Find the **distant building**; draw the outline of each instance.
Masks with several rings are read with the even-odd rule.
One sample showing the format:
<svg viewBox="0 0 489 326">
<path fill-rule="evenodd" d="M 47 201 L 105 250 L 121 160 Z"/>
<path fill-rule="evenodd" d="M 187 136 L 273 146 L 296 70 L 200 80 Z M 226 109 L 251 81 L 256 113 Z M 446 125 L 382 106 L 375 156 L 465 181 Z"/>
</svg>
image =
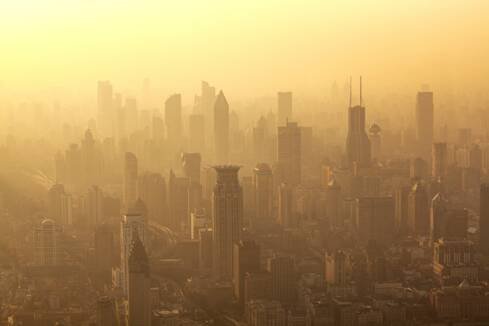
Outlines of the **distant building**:
<svg viewBox="0 0 489 326">
<path fill-rule="evenodd" d="M 277 177 L 283 182 L 294 186 L 301 183 L 301 130 L 297 123 L 288 122 L 285 126 L 278 127 L 278 162 L 280 173 Z"/>
<path fill-rule="evenodd" d="M 260 221 L 266 220 L 270 221 L 273 216 L 273 178 L 272 171 L 269 165 L 262 163 L 256 166 L 254 170 L 254 187 L 255 201 L 254 199 L 255 207 L 255 218 L 259 224 Z"/>
<path fill-rule="evenodd" d="M 105 296 L 98 298 L 96 305 L 96 326 L 120 326 L 118 313 L 115 300 L 112 298 Z"/>
<path fill-rule="evenodd" d="M 443 179 L 447 176 L 448 170 L 448 152 L 446 143 L 433 143 L 432 160 L 432 177 L 438 179 Z"/>
<path fill-rule="evenodd" d="M 417 139 L 419 155 L 425 159 L 429 159 L 430 149 L 432 145 L 433 141 L 434 125 L 434 115 L 433 92 L 417 92 L 415 115 L 416 121 L 416 139 Z"/>
<path fill-rule="evenodd" d="M 245 302 L 244 287 L 245 274 L 251 272 L 256 272 L 260 270 L 260 247 L 253 241 L 240 241 L 233 244 L 233 273 L 234 295 L 242 306 Z"/>
<path fill-rule="evenodd" d="M 94 252 L 95 266 L 97 278 L 103 284 L 110 285 L 112 281 L 112 270 L 115 251 L 114 244 L 113 233 L 109 225 L 105 224 L 101 224 L 95 229 L 94 244 Z"/>
<path fill-rule="evenodd" d="M 36 264 L 43 266 L 55 266 L 61 264 L 61 246 L 60 241 L 61 227 L 54 222 L 53 220 L 49 219 L 44 219 L 41 223 L 39 227 L 35 228 L 34 233 Z"/>
<path fill-rule="evenodd" d="M 281 306 L 280 302 L 276 301 L 262 300 L 252 300 L 246 304 L 246 310 L 245 314 L 248 325 L 253 326 L 286 326 L 287 317 L 285 309 Z"/>
<path fill-rule="evenodd" d="M 419 182 L 413 186 L 411 191 L 409 195 L 408 204 L 408 225 L 410 232 L 416 235 L 421 235 L 428 236 L 430 231 L 430 209 L 427 191 L 423 183 Z"/>
<path fill-rule="evenodd" d="M 277 96 L 278 114 L 278 126 L 285 126 L 288 122 L 292 120 L 292 92 L 278 92 Z"/>
<path fill-rule="evenodd" d="M 489 183 L 483 183 L 480 188 L 480 206 L 479 229 L 479 244 L 480 250 L 484 255 L 489 256 Z"/>
<path fill-rule="evenodd" d="M 267 264 L 267 269 L 270 273 L 272 277 L 272 298 L 282 303 L 291 303 L 295 302 L 296 298 L 295 264 L 293 258 L 290 256 L 277 255 L 268 259 Z"/>
<path fill-rule="evenodd" d="M 72 202 L 72 198 L 70 194 L 66 192 L 64 186 L 61 184 L 57 184 L 52 186 L 48 193 L 48 210 L 50 217 L 60 224 L 65 225 L 71 225 L 73 222 Z"/>
<path fill-rule="evenodd" d="M 348 132 L 346 142 L 346 155 L 349 166 L 353 166 L 355 164 L 359 167 L 368 167 L 371 163 L 371 144 L 366 132 L 366 108 L 360 104 L 361 105 L 350 106 L 348 109 Z"/>
<path fill-rule="evenodd" d="M 380 244 L 389 245 L 394 238 L 393 232 L 395 224 L 394 215 L 395 211 L 394 206 L 394 201 L 392 197 L 363 197 L 357 199 L 356 212 L 356 229 L 360 239 L 363 244 L 367 244 L 371 241 L 375 241 Z"/>
<path fill-rule="evenodd" d="M 215 101 L 214 108 L 214 132 L 215 148 L 216 162 L 219 164 L 225 164 L 228 162 L 229 148 L 230 139 L 229 138 L 229 105 L 222 91 L 220 91 Z"/>
<path fill-rule="evenodd" d="M 126 209 L 130 208 L 136 201 L 138 197 L 138 191 L 137 187 L 138 183 L 138 161 L 136 157 L 133 153 L 127 152 L 125 153 L 124 168 L 123 191 L 123 204 Z"/>
<path fill-rule="evenodd" d="M 126 214 L 122 216 L 121 223 L 121 232 L 120 237 L 121 249 L 121 253 L 120 266 L 121 270 L 122 286 L 125 294 L 127 294 L 128 284 L 128 274 L 129 276 L 128 264 L 131 247 L 134 239 L 135 232 L 137 232 L 138 237 L 144 244 L 146 241 L 146 222 L 143 216 L 139 214 Z"/>
<path fill-rule="evenodd" d="M 181 94 L 172 94 L 165 102 L 165 118 L 167 134 L 167 140 L 171 148 L 178 151 L 182 141 L 183 132 L 182 131 L 182 111 Z"/>
<path fill-rule="evenodd" d="M 138 188 L 139 198 L 145 203 L 147 210 L 147 219 L 159 223 L 166 226 L 169 224 L 168 217 L 167 189 L 165 179 L 158 173 L 148 173 L 150 172 L 142 174 L 139 178 L 139 183 Z"/>
<path fill-rule="evenodd" d="M 467 240 L 454 240 L 440 239 L 434 242 L 433 270 L 435 278 L 442 284 L 449 283 L 453 280 L 460 282 L 465 279 L 472 281 L 478 281 L 478 273 L 479 267 L 475 261 L 475 249 L 473 243 Z"/>
</svg>

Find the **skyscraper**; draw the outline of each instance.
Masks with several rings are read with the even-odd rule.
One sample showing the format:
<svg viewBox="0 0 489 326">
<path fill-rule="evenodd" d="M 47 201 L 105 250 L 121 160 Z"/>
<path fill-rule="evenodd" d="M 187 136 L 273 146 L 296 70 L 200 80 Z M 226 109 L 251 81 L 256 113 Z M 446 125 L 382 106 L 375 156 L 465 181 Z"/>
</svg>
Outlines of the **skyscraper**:
<svg viewBox="0 0 489 326">
<path fill-rule="evenodd" d="M 419 155 L 423 158 L 427 160 L 429 159 L 430 151 L 433 141 L 434 118 L 433 92 L 418 92 L 416 100 L 416 135 L 418 146 Z"/>
<path fill-rule="evenodd" d="M 179 232 L 186 227 L 190 228 L 190 217 L 188 197 L 189 191 L 189 179 L 186 177 L 177 177 L 174 172 L 170 169 L 168 187 L 169 222 L 168 226 L 175 232 Z M 187 235 L 191 235 L 189 231 Z"/>
<path fill-rule="evenodd" d="M 366 244 L 373 240 L 380 244 L 389 245 L 393 239 L 394 234 L 390 231 L 394 229 L 394 201 L 392 197 L 363 197 L 357 199 L 356 210 L 356 227 L 361 241 Z"/>
<path fill-rule="evenodd" d="M 351 88 L 350 91 L 350 106 L 348 110 L 348 132 L 346 142 L 346 154 L 349 165 L 351 166 L 355 163 L 360 167 L 365 167 L 370 165 L 371 161 L 371 145 L 365 129 L 366 111 L 365 107 L 361 103 L 362 99 L 361 90 L 361 78 L 360 81 L 360 105 L 351 106 Z"/>
<path fill-rule="evenodd" d="M 233 273 L 234 295 L 242 306 L 245 302 L 244 301 L 244 282 L 245 274 L 251 272 L 258 272 L 260 268 L 260 247 L 253 241 L 241 241 L 234 243 L 233 252 Z"/>
<path fill-rule="evenodd" d="M 278 92 L 277 96 L 278 112 L 278 126 L 285 126 L 292 118 L 292 92 Z"/>
<path fill-rule="evenodd" d="M 282 183 L 278 189 L 278 223 L 284 228 L 293 228 L 297 226 L 297 217 L 295 197 L 295 189 L 294 187 L 284 183 Z"/>
<path fill-rule="evenodd" d="M 213 264 L 215 276 L 222 278 L 229 279 L 232 277 L 233 257 L 233 244 L 240 240 L 243 211 L 243 192 L 238 180 L 238 176 L 239 166 L 216 166 L 217 178 L 212 200 L 213 222 Z"/>
<path fill-rule="evenodd" d="M 124 168 L 123 191 L 123 204 L 126 209 L 130 208 L 136 201 L 138 197 L 137 189 L 138 181 L 138 161 L 135 155 L 130 152 L 126 152 L 125 155 Z"/>
<path fill-rule="evenodd" d="M 288 122 L 285 127 L 278 127 L 278 164 L 279 168 L 281 181 L 290 185 L 295 186 L 301 183 L 301 130 L 297 123 Z"/>
<path fill-rule="evenodd" d="M 120 326 L 117 309 L 116 308 L 116 304 L 114 299 L 107 296 L 103 296 L 97 300 L 96 309 L 96 326 Z"/>
<path fill-rule="evenodd" d="M 271 273 L 272 279 L 272 298 L 283 303 L 293 303 L 296 297 L 295 272 L 295 266 L 293 258 L 291 256 L 277 255 L 268 259 L 267 266 L 268 271 Z"/>
<path fill-rule="evenodd" d="M 181 94 L 172 94 L 165 102 L 165 118 L 167 134 L 167 139 L 171 147 L 172 148 L 178 150 L 181 143 L 182 131 L 182 113 Z"/>
<path fill-rule="evenodd" d="M 381 135 L 381 129 L 379 125 L 374 123 L 369 129 L 369 137 L 371 145 L 371 158 L 375 160 L 379 160 L 381 157 L 381 141 L 382 143 Z"/>
<path fill-rule="evenodd" d="M 103 200 L 104 198 L 102 189 L 95 185 L 90 187 L 87 194 L 86 208 L 87 216 L 89 220 L 88 224 L 94 226 L 103 223 L 104 219 L 103 212 Z"/>
<path fill-rule="evenodd" d="M 65 225 L 71 225 L 73 221 L 72 218 L 72 198 L 70 194 L 66 192 L 64 186 L 61 184 L 56 184 L 52 186 L 48 193 L 48 210 L 50 217 L 60 224 Z"/>
<path fill-rule="evenodd" d="M 137 233 L 134 229 L 128 262 L 128 270 L 129 274 L 128 281 L 128 326 L 151 326 L 151 306 L 150 287 L 151 283 L 150 276 L 150 269 L 148 257 L 144 246 Z"/>
<path fill-rule="evenodd" d="M 448 152 L 446 143 L 434 143 L 432 149 L 432 176 L 436 179 L 442 179 L 446 177 L 448 170 Z"/>
<path fill-rule="evenodd" d="M 416 235 L 421 235 L 428 236 L 430 231 L 430 212 L 428 195 L 425 187 L 423 183 L 417 182 L 413 187 L 409 195 L 408 204 L 408 224 L 410 232 Z"/>
<path fill-rule="evenodd" d="M 105 224 L 101 224 L 95 229 L 94 244 L 94 251 L 95 267 L 97 276 L 97 280 L 100 281 L 100 284 L 109 285 L 111 284 L 112 271 L 114 254 L 114 242 L 112 230 L 111 230 L 109 225 Z"/>
<path fill-rule="evenodd" d="M 271 220 L 273 212 L 273 178 L 272 171 L 269 165 L 264 163 L 261 163 L 256 166 L 254 170 L 254 174 L 255 212 L 255 217 L 258 221 L 265 220 Z"/>
<path fill-rule="evenodd" d="M 189 180 L 190 183 L 201 184 L 200 178 L 201 170 L 201 157 L 200 153 L 197 152 L 193 153 L 181 153 L 181 159 L 182 167 L 185 175 Z"/>
<path fill-rule="evenodd" d="M 121 256 L 120 263 L 122 282 L 123 292 L 127 295 L 129 276 L 128 264 L 130 252 L 135 233 L 136 232 L 140 240 L 145 244 L 146 227 L 146 223 L 143 216 L 139 214 L 126 214 L 122 216 L 121 225 L 120 244 L 121 242 Z"/>
<path fill-rule="evenodd" d="M 206 144 L 206 132 L 205 124 L 204 115 L 200 114 L 190 114 L 189 117 L 189 123 L 188 127 L 189 137 L 189 147 L 190 151 L 195 152 L 204 152 Z"/>
<path fill-rule="evenodd" d="M 479 242 L 480 251 L 485 255 L 489 255 L 489 183 L 483 183 L 480 188 L 480 213 L 479 222 L 480 244 Z"/>
<path fill-rule="evenodd" d="M 167 192 L 165 179 L 158 173 L 149 173 L 149 172 L 140 176 L 138 188 L 139 198 L 143 201 L 146 206 L 148 219 L 164 225 L 168 225 L 168 211 Z"/>
<path fill-rule="evenodd" d="M 229 149 L 229 106 L 227 101 L 222 91 L 220 91 L 216 99 L 214 107 L 214 136 L 215 146 L 216 162 L 219 164 L 223 164 L 227 163 L 228 159 Z"/>
<path fill-rule="evenodd" d="M 37 264 L 43 266 L 54 266 L 60 264 L 60 240 L 61 228 L 53 220 L 49 219 L 44 219 L 41 223 L 41 225 L 34 230 L 35 251 L 36 261 Z"/>
</svg>

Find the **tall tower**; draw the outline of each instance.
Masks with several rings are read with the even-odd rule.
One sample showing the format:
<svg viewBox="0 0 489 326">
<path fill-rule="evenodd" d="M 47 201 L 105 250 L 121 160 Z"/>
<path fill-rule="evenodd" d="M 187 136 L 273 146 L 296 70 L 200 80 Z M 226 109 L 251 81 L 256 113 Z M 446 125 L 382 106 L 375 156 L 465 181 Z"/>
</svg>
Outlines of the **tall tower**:
<svg viewBox="0 0 489 326">
<path fill-rule="evenodd" d="M 382 141 L 381 136 L 381 129 L 379 125 L 374 123 L 370 128 L 369 131 L 369 137 L 371 145 L 371 153 L 372 159 L 379 160 L 380 160 L 382 152 L 381 151 L 382 146 L 381 145 Z"/>
<path fill-rule="evenodd" d="M 215 276 L 222 278 L 229 279 L 232 277 L 232 270 L 233 264 L 232 260 L 233 252 L 233 244 L 240 240 L 243 212 L 243 192 L 238 180 L 238 176 L 239 166 L 216 166 L 217 177 L 216 184 L 214 188 L 212 204 L 213 218 L 213 264 Z"/>
<path fill-rule="evenodd" d="M 94 252 L 97 278 L 100 282 L 100 284 L 111 285 L 112 272 L 114 253 L 114 242 L 112 230 L 110 229 L 109 225 L 105 224 L 101 224 L 95 229 L 94 244 Z"/>
<path fill-rule="evenodd" d="M 288 121 L 292 119 L 292 92 L 278 92 L 277 96 L 278 102 L 278 125 L 280 126 L 284 126 L 286 125 Z"/>
<path fill-rule="evenodd" d="M 128 326 L 151 326 L 151 308 L 150 285 L 150 270 L 148 257 L 144 246 L 136 231 L 134 231 L 134 235 L 132 240 L 130 253 L 128 261 L 128 270 L 129 274 L 128 285 Z"/>
<path fill-rule="evenodd" d="M 137 198 L 138 172 L 138 161 L 135 155 L 130 152 L 126 152 L 125 155 L 124 168 L 123 191 L 123 204 L 126 209 L 130 208 L 136 202 Z"/>
<path fill-rule="evenodd" d="M 59 240 L 61 229 L 53 220 L 49 219 L 44 219 L 41 223 L 41 225 L 35 229 L 34 233 L 35 245 L 36 261 L 38 265 L 45 266 L 52 266 L 59 265 L 60 261 L 60 255 Z"/>
<path fill-rule="evenodd" d="M 271 220 L 273 212 L 273 178 L 272 171 L 269 165 L 265 163 L 260 163 L 255 167 L 254 172 L 255 213 L 255 217 L 258 221 L 263 220 Z"/>
<path fill-rule="evenodd" d="M 295 276 L 295 265 L 292 256 L 278 255 L 268 259 L 267 266 L 268 271 L 271 273 L 272 279 L 272 298 L 281 302 L 282 303 L 293 303 L 296 297 Z"/>
<path fill-rule="evenodd" d="M 166 185 L 165 179 L 158 173 L 151 173 L 147 172 L 140 177 L 138 188 L 139 198 L 143 201 L 146 206 L 148 219 L 164 225 L 168 225 L 168 209 Z"/>
<path fill-rule="evenodd" d="M 205 124 L 204 115 L 200 114 L 191 114 L 188 119 L 189 145 L 189 149 L 193 152 L 204 152 L 206 143 L 205 138 L 206 140 Z"/>
<path fill-rule="evenodd" d="M 165 118 L 167 134 L 167 139 L 172 149 L 179 149 L 179 145 L 181 144 L 182 130 L 182 113 L 181 94 L 172 94 L 165 102 Z"/>
<path fill-rule="evenodd" d="M 214 129 L 216 161 L 219 164 L 223 164 L 227 163 L 228 159 L 229 149 L 229 106 L 227 101 L 222 91 L 220 91 L 216 99 L 214 107 Z"/>
<path fill-rule="evenodd" d="M 295 186 L 301 183 L 301 130 L 297 123 L 287 122 L 286 126 L 282 127 L 278 127 L 278 166 L 279 164 L 281 182 L 284 182 L 290 185 Z"/>
<path fill-rule="evenodd" d="M 244 303 L 244 282 L 245 274 L 251 272 L 258 272 L 260 269 L 260 247 L 253 241 L 240 241 L 235 243 L 233 249 L 233 275 L 234 293 L 240 304 L 243 305 Z"/>
<path fill-rule="evenodd" d="M 442 179 L 447 176 L 448 166 L 448 152 L 446 143 L 434 143 L 432 151 L 432 176 L 436 179 Z"/>
<path fill-rule="evenodd" d="M 146 228 L 146 224 L 143 216 L 139 214 L 126 214 L 122 216 L 121 225 L 121 233 L 120 237 L 121 249 L 121 257 L 120 261 L 122 284 L 123 290 L 126 295 L 128 290 L 129 272 L 129 267 L 128 265 L 130 252 L 135 233 L 144 244 L 145 240 Z"/>
<path fill-rule="evenodd" d="M 479 246 L 482 253 L 489 256 L 489 183 L 483 183 L 480 188 L 480 212 L 479 225 L 480 241 Z"/>
<path fill-rule="evenodd" d="M 183 170 L 186 177 L 189 178 L 189 182 L 192 183 L 201 184 L 200 176 L 201 172 L 201 157 L 200 153 L 181 153 L 181 161 Z"/>
<path fill-rule="evenodd" d="M 431 241 L 434 242 L 443 237 L 444 233 L 444 229 L 445 221 L 447 214 L 448 206 L 448 202 L 441 193 L 437 193 L 431 201 L 430 220 L 430 233 Z"/>
<path fill-rule="evenodd" d="M 365 130 L 366 110 L 364 106 L 362 106 L 361 79 L 360 80 L 360 105 L 351 106 L 351 84 L 350 87 L 350 106 L 348 110 L 348 132 L 346 142 L 346 154 L 349 165 L 351 166 L 355 163 L 360 167 L 366 167 L 370 165 L 371 161 L 371 148 L 370 141 Z"/>
<path fill-rule="evenodd" d="M 97 300 L 96 309 L 96 326 L 120 326 L 115 301 L 114 299 L 106 296 L 102 296 Z"/>
<path fill-rule="evenodd" d="M 103 213 L 103 192 L 101 188 L 95 185 L 89 188 L 87 195 L 87 212 L 89 221 L 91 226 L 95 226 L 99 224 L 103 223 L 104 218 Z"/>
<path fill-rule="evenodd" d="M 48 210 L 51 218 L 52 218 L 58 223 L 64 225 L 72 225 L 72 198 L 70 194 L 66 192 L 64 186 L 61 184 L 54 184 L 51 188 L 48 193 Z"/>
<path fill-rule="evenodd" d="M 434 117 L 433 92 L 418 92 L 416 100 L 416 136 L 418 145 L 419 155 L 423 158 L 427 160 L 429 159 L 430 151 L 433 141 Z"/>
<path fill-rule="evenodd" d="M 423 183 L 417 182 L 413 187 L 409 195 L 408 202 L 408 224 L 410 231 L 416 235 L 421 235 L 428 236 L 430 229 L 430 212 L 428 196 L 426 189 Z"/>
</svg>

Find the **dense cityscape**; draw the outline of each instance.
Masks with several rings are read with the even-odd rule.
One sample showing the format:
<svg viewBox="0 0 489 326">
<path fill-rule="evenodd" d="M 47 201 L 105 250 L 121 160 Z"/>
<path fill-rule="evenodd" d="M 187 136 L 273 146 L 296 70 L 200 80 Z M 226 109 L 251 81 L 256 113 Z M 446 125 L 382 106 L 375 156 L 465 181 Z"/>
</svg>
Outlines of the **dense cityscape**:
<svg viewBox="0 0 489 326">
<path fill-rule="evenodd" d="M 477 19 L 488 19 L 476 0 L 437 6 L 428 1 L 414 9 L 396 4 L 362 6 L 366 13 L 346 15 L 352 8 L 344 4 L 264 4 L 254 0 L 243 6 L 192 0 L 185 5 L 133 0 L 116 4 L 111 0 L 81 1 L 75 6 L 47 1 L 37 7 L 33 0 L 18 0 L 23 6 L 0 4 L 0 28 L 11 33 L 0 63 L 0 326 L 422 326 L 489 326 L 489 98 L 486 78 L 489 69 L 476 58 L 489 51 L 481 34 L 486 30 Z M 440 16 L 450 22 L 471 20 L 480 33 L 440 29 Z M 344 29 L 340 19 L 360 19 L 354 29 Z M 393 22 L 397 18 L 411 28 L 401 34 Z M 416 21 L 423 10 L 433 16 L 433 21 Z M 31 20 L 27 28 L 3 28 Z M 36 39 L 35 25 L 49 37 Z M 365 27 L 359 17 L 367 17 L 373 23 Z M 476 87 L 472 84 L 482 76 L 485 84 Z M 194 17 L 191 21 L 177 22 L 179 17 Z M 461 9 L 455 20 L 448 14 Z M 131 21 L 119 13 L 126 9 Z M 322 42 L 330 48 L 312 47 Z"/>
</svg>

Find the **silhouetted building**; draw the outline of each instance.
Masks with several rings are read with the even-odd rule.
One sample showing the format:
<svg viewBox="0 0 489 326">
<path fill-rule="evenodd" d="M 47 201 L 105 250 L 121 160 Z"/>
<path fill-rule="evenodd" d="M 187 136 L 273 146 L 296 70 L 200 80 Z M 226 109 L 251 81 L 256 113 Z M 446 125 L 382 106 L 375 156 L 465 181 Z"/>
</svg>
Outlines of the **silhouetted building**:
<svg viewBox="0 0 489 326">
<path fill-rule="evenodd" d="M 278 189 L 278 222 L 282 227 L 287 228 L 293 228 L 297 226 L 297 213 L 296 204 L 295 191 L 294 187 L 284 183 L 282 183 Z"/>
<path fill-rule="evenodd" d="M 432 176 L 437 179 L 443 179 L 447 176 L 448 170 L 448 152 L 446 143 L 433 143 L 432 162 Z"/>
<path fill-rule="evenodd" d="M 58 223 L 64 225 L 71 225 L 73 222 L 72 202 L 72 198 L 70 194 L 66 192 L 64 186 L 60 184 L 55 184 L 57 185 L 52 186 L 48 193 L 48 210 L 50 218 L 54 219 Z"/>
<path fill-rule="evenodd" d="M 137 187 L 138 181 L 138 161 L 136 157 L 133 153 L 127 152 L 125 154 L 124 168 L 123 191 L 123 204 L 126 209 L 130 208 L 136 201 L 138 197 Z"/>
<path fill-rule="evenodd" d="M 380 159 L 382 155 L 382 144 L 381 133 L 381 129 L 379 125 L 374 123 L 369 129 L 369 138 L 371 145 L 371 158 L 374 160 L 380 160 Z"/>
<path fill-rule="evenodd" d="M 356 229 L 361 241 L 365 244 L 369 243 L 371 241 L 375 241 L 380 244 L 389 245 L 395 235 L 390 231 L 393 230 L 395 225 L 394 220 L 394 201 L 392 197 L 363 197 L 357 199 L 356 212 Z"/>
<path fill-rule="evenodd" d="M 205 124 L 204 115 L 198 114 L 190 114 L 189 117 L 189 124 L 188 128 L 189 134 L 189 147 L 190 151 L 195 152 L 204 152 L 206 144 L 206 136 L 205 129 L 206 131 Z"/>
<path fill-rule="evenodd" d="M 222 91 L 220 91 L 216 99 L 214 106 L 214 134 L 215 148 L 216 162 L 219 164 L 224 164 L 228 162 L 229 148 L 229 127 L 230 129 L 229 120 L 229 106 L 227 101 Z"/>
<path fill-rule="evenodd" d="M 260 268 L 260 247 L 253 241 L 240 241 L 233 244 L 233 274 L 234 294 L 238 301 L 241 305 L 245 303 L 244 288 L 244 284 L 245 274 L 251 272 L 258 272 Z"/>
<path fill-rule="evenodd" d="M 165 118 L 167 134 L 167 139 L 171 149 L 179 150 L 182 140 L 183 133 L 182 132 L 182 113 L 181 94 L 172 94 L 165 102 Z"/>
<path fill-rule="evenodd" d="M 430 232 L 430 212 L 428 195 L 425 187 L 423 183 L 417 182 L 413 187 L 409 195 L 408 204 L 408 224 L 410 232 L 416 235 L 421 235 L 428 236 Z"/>
<path fill-rule="evenodd" d="M 97 278 L 101 284 L 111 285 L 112 279 L 112 273 L 113 261 L 115 252 L 114 244 L 113 233 L 108 224 L 101 224 L 95 229 L 94 244 L 94 251 L 95 267 Z"/>
<path fill-rule="evenodd" d="M 136 230 L 138 237 L 144 244 L 146 237 L 146 222 L 143 216 L 139 214 L 126 214 L 122 216 L 121 223 L 121 232 L 120 237 L 121 249 L 120 270 L 121 268 L 122 289 L 127 296 L 129 277 L 128 263 L 132 244 Z"/>
<path fill-rule="evenodd" d="M 479 245 L 481 253 L 489 256 L 489 183 L 483 183 L 480 188 L 480 206 L 479 229 Z"/>
<path fill-rule="evenodd" d="M 292 92 L 278 92 L 277 98 L 278 102 L 277 101 L 278 109 L 278 126 L 285 126 L 288 122 L 292 120 Z"/>
<path fill-rule="evenodd" d="M 287 122 L 286 127 L 278 127 L 278 162 L 280 173 L 278 177 L 280 181 L 293 186 L 297 185 L 301 183 L 301 130 L 297 123 Z"/>
<path fill-rule="evenodd" d="M 283 303 L 291 303 L 295 302 L 296 296 L 295 266 L 293 258 L 290 256 L 277 255 L 268 259 L 267 266 L 267 270 L 271 273 L 272 279 L 272 297 L 273 299 Z"/>
<path fill-rule="evenodd" d="M 214 188 L 212 204 L 213 218 L 213 264 L 215 276 L 227 279 L 231 279 L 232 275 L 233 261 L 233 244 L 240 240 L 242 224 L 243 208 L 243 192 L 238 180 L 238 176 L 239 166 L 216 166 L 217 177 L 216 184 Z"/>
<path fill-rule="evenodd" d="M 97 300 L 96 311 L 96 326 L 120 326 L 118 312 L 116 307 L 116 303 L 114 299 L 106 296 L 102 296 Z"/>
<path fill-rule="evenodd" d="M 254 189 L 255 201 L 254 199 L 255 207 L 255 222 L 258 223 L 265 221 L 270 221 L 273 216 L 273 178 L 272 171 L 269 165 L 264 163 L 260 163 L 255 167 L 254 172 Z"/>
<path fill-rule="evenodd" d="M 347 160 L 350 166 L 353 166 L 354 162 L 358 167 L 368 167 L 371 162 L 371 145 L 365 129 L 366 109 L 360 105 L 350 106 L 348 110 L 348 132 L 346 142 L 346 152 Z"/>
<path fill-rule="evenodd" d="M 60 242 L 61 228 L 53 220 L 49 219 L 44 219 L 41 223 L 39 227 L 35 228 L 34 233 L 35 252 L 36 264 L 43 266 L 55 266 L 61 264 L 61 248 L 62 246 Z"/>
<path fill-rule="evenodd" d="M 139 197 L 144 203 L 147 209 L 147 216 L 148 220 L 154 221 L 165 226 L 169 226 L 168 215 L 167 191 L 165 179 L 158 173 L 145 173 L 139 177 L 139 184 L 138 189 Z"/>
<path fill-rule="evenodd" d="M 416 115 L 415 113 L 416 121 L 416 137 L 418 145 L 419 155 L 425 159 L 429 159 L 430 151 L 433 141 L 434 117 L 433 92 L 418 92 L 416 102 Z"/>
</svg>

